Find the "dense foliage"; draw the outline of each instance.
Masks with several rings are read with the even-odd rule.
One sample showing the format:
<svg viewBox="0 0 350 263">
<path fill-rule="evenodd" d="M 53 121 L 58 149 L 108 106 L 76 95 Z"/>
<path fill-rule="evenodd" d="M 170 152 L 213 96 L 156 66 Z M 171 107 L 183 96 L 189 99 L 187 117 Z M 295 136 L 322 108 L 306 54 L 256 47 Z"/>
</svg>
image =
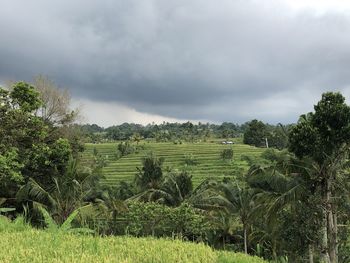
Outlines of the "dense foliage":
<svg viewBox="0 0 350 263">
<path fill-rule="evenodd" d="M 347 187 L 339 187 L 339 183 L 349 182 L 349 175 L 341 173 L 348 165 L 350 141 L 350 108 L 345 102 L 345 98 L 339 93 L 333 93 L 329 92 L 323 94 L 321 99 L 314 107 L 315 112 L 301 117 L 297 125 L 291 130 L 290 139 L 290 150 L 296 154 L 300 159 L 306 159 L 313 164 L 314 167 L 310 180 L 313 184 L 314 192 L 320 196 L 320 200 L 317 205 L 323 210 L 319 220 L 322 227 L 322 238 L 320 242 L 321 256 L 324 262 L 338 262 L 338 209 L 347 205 L 347 201 L 346 197 L 349 193 Z"/>
<path fill-rule="evenodd" d="M 270 147 L 275 147 L 281 149 L 286 147 L 288 139 L 287 133 L 290 125 L 284 126 L 280 124 L 276 125 L 265 124 L 260 121 L 254 120 L 241 125 L 225 122 L 220 125 L 215 124 L 203 123 L 194 124 L 190 122 L 184 123 L 170 123 L 142 125 L 129 123 L 124 123 L 120 125 L 103 128 L 95 124 L 87 124 L 80 126 L 85 135 L 86 142 L 94 142 L 92 143 L 123 140 L 140 141 L 141 138 L 146 139 L 151 139 L 157 142 L 172 142 L 175 144 L 180 144 L 183 142 L 192 142 L 209 141 L 218 138 L 222 139 L 237 138 L 244 137 L 244 143 L 260 147 L 266 147 L 265 141 L 267 137 Z"/>
<path fill-rule="evenodd" d="M 39 92 L 32 86 L 23 82 L 19 82 L 13 86 L 11 91 L 0 88 L 0 157 L 1 167 L 0 190 L 2 197 L 13 198 L 20 187 L 31 179 L 43 184 L 50 184 L 51 176 L 58 176 L 65 173 L 67 163 L 72 152 L 72 149 L 68 139 L 62 137 L 57 128 L 50 123 L 44 121 L 42 117 L 38 116 L 35 112 L 41 107 L 42 102 L 39 98 Z"/>
<path fill-rule="evenodd" d="M 243 142 L 247 144 L 256 146 L 257 147 L 273 147 L 279 149 L 286 148 L 288 141 L 288 133 L 291 125 L 284 126 L 280 124 L 276 126 L 269 125 L 255 119 L 246 124 L 246 128 L 243 137 Z"/>
</svg>

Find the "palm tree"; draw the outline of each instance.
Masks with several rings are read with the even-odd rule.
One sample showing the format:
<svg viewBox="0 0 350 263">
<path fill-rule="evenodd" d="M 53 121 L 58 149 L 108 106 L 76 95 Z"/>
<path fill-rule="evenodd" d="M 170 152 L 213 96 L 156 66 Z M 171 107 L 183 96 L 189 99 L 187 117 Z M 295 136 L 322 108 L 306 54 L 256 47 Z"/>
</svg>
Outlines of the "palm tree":
<svg viewBox="0 0 350 263">
<path fill-rule="evenodd" d="M 163 177 L 162 165 L 164 161 L 164 158 L 157 158 L 152 152 L 142 159 L 142 168 L 137 168 L 138 172 L 135 176 L 135 183 L 138 188 L 142 191 L 144 191 L 148 189 L 158 189 L 162 181 Z"/>
<path fill-rule="evenodd" d="M 309 214 L 309 218 L 304 221 L 307 226 L 301 227 L 300 231 L 304 231 L 304 240 L 303 242 L 311 246 L 317 241 L 317 237 L 315 223 L 317 220 L 317 211 L 313 206 L 313 202 L 312 197 L 317 190 L 315 186 L 310 179 L 317 169 L 312 163 L 305 161 L 300 161 L 293 156 L 286 152 L 279 152 L 269 150 L 264 155 L 265 159 L 269 161 L 268 163 L 251 165 L 246 179 L 248 184 L 254 191 L 254 199 L 256 203 L 256 207 L 254 213 L 257 217 L 261 217 L 265 218 L 266 226 L 265 224 L 264 234 L 260 235 L 262 239 L 270 240 L 273 257 L 277 258 L 277 245 L 283 243 L 278 241 L 280 234 L 277 230 L 280 216 L 282 211 L 287 211 L 293 218 L 300 214 L 305 214 L 305 209 L 314 212 Z M 293 220 L 297 221 L 298 217 Z"/>
<path fill-rule="evenodd" d="M 229 181 L 225 182 L 218 182 L 210 180 L 206 180 L 196 188 L 194 192 L 187 201 L 195 207 L 209 211 L 217 211 L 219 216 L 222 217 L 222 211 L 226 217 L 224 221 L 225 228 L 230 229 L 230 225 L 234 220 L 232 221 L 234 215 L 237 215 L 242 225 L 243 230 L 244 250 L 246 254 L 248 251 L 248 232 L 250 220 L 254 205 L 253 198 L 253 192 L 246 188 L 240 187 L 237 183 Z M 229 225 L 226 224 L 230 221 Z"/>
<path fill-rule="evenodd" d="M 186 171 L 178 173 L 176 172 L 169 172 L 162 181 L 159 185 L 159 188 L 151 188 L 144 191 L 128 199 L 128 201 L 134 200 L 143 201 L 151 201 L 167 205 L 168 206 L 178 206 L 186 200 L 190 195 L 192 191 L 192 182 L 191 177 Z"/>
<path fill-rule="evenodd" d="M 215 202 L 215 197 L 216 191 L 215 193 L 214 189 L 218 184 L 217 180 L 207 179 L 203 181 L 193 190 L 193 191 L 186 201 L 186 202 L 195 207 L 202 210 L 220 210 L 223 208 L 216 203 Z"/>
<path fill-rule="evenodd" d="M 214 247 L 221 248 L 225 249 L 227 243 L 237 239 L 241 240 L 242 236 L 239 233 L 242 226 L 238 217 L 236 214 L 228 214 L 225 210 L 219 211 L 212 211 L 208 210 L 210 211 L 206 211 L 208 220 L 210 220 L 211 228 L 212 230 L 208 233 L 209 241 Z"/>
<path fill-rule="evenodd" d="M 75 159 L 71 158 L 68 163 L 68 165 L 65 173 L 60 176 L 52 178 L 52 184 L 48 186 L 42 186 L 33 179 L 31 177 L 26 184 L 17 192 L 17 201 L 25 203 L 38 203 L 48 208 L 55 219 L 59 224 L 63 223 L 74 210 L 85 205 L 94 200 L 98 193 L 96 192 L 96 188 L 101 177 L 90 170 L 79 170 Z"/>
<path fill-rule="evenodd" d="M 229 217 L 233 214 L 237 215 L 242 225 L 243 230 L 244 252 L 248 254 L 248 232 L 250 221 L 251 216 L 254 208 L 253 193 L 250 189 L 241 187 L 235 182 L 228 181 L 221 183 L 216 187 L 217 193 L 215 200 L 219 205 L 225 208 Z"/>
</svg>

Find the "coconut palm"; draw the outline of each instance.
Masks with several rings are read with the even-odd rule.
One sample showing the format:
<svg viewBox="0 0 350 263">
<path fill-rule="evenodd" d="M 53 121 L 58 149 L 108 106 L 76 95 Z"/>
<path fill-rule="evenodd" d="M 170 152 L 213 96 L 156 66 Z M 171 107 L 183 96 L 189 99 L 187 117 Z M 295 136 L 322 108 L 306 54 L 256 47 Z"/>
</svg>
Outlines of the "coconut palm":
<svg viewBox="0 0 350 263">
<path fill-rule="evenodd" d="M 142 168 L 137 168 L 138 172 L 135 176 L 135 183 L 138 188 L 142 191 L 144 191 L 150 189 L 158 189 L 162 181 L 163 177 L 162 165 L 164 161 L 164 158 L 157 158 L 152 152 L 145 156 L 142 160 Z"/>
<path fill-rule="evenodd" d="M 229 183 L 224 183 L 219 186 L 219 190 L 223 191 L 224 198 L 229 202 L 228 207 L 232 213 L 236 213 L 238 216 L 241 222 L 243 230 L 244 248 L 244 252 L 248 254 L 248 233 L 251 215 L 254 208 L 253 193 L 251 189 L 241 187 L 236 183 L 227 182 Z"/>
<path fill-rule="evenodd" d="M 277 240 L 281 235 L 278 225 L 280 223 L 281 213 L 285 212 L 294 218 L 293 222 L 300 221 L 295 217 L 305 214 L 305 209 L 310 210 L 310 215 L 303 222 L 304 225 L 299 228 L 297 232 L 304 236 L 305 250 L 308 245 L 313 245 L 317 240 L 317 235 L 316 226 L 318 211 L 313 205 L 313 197 L 317 189 L 310 179 L 317 169 L 314 165 L 306 160 L 300 161 L 290 154 L 286 152 L 269 151 L 264 154 L 265 159 L 269 161 L 268 163 L 252 165 L 248 173 L 246 180 L 248 184 L 254 191 L 254 199 L 256 204 L 254 212 L 255 217 L 265 218 L 265 226 L 261 230 L 263 234 L 260 233 L 258 243 L 269 243 L 273 257 L 277 259 L 277 245 L 282 243 Z"/>
<path fill-rule="evenodd" d="M 195 207 L 208 211 L 217 212 L 216 217 L 221 218 L 225 216 L 224 220 L 220 221 L 224 223 L 221 228 L 231 230 L 225 232 L 229 233 L 232 229 L 232 224 L 236 225 L 236 221 L 234 218 L 238 217 L 240 222 L 242 225 L 244 245 L 244 250 L 246 254 L 248 251 L 248 232 L 250 220 L 254 205 L 253 196 L 253 192 L 249 189 L 241 187 L 235 182 L 230 181 L 222 182 L 218 182 L 210 180 L 207 180 L 197 187 L 191 196 L 187 201 Z"/>
<path fill-rule="evenodd" d="M 128 199 L 128 201 L 134 200 L 141 201 L 151 201 L 163 204 L 170 206 L 178 206 L 187 199 L 190 195 L 192 191 L 192 182 L 191 177 L 186 171 L 178 173 L 171 170 L 164 178 L 160 184 L 158 188 L 151 188 L 144 191 Z"/>
</svg>

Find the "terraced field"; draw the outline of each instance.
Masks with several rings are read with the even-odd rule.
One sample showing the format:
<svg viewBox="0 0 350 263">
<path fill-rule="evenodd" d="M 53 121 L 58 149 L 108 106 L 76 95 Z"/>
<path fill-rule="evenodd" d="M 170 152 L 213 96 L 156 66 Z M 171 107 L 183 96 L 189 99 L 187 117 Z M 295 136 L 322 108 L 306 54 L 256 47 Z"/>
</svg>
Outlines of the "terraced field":
<svg viewBox="0 0 350 263">
<path fill-rule="evenodd" d="M 255 156 L 260 155 L 265 149 L 253 147 L 239 143 L 232 145 L 221 145 L 218 140 L 213 142 L 191 143 L 175 144 L 171 142 L 167 143 L 143 142 L 139 144 L 143 148 L 137 152 L 124 157 L 118 160 L 114 157 L 117 149 L 117 143 L 91 144 L 86 144 L 86 150 L 83 154 L 83 160 L 87 161 L 93 157 L 93 149 L 96 148 L 99 153 L 107 158 L 107 164 L 102 171 L 106 178 L 103 182 L 110 185 L 116 185 L 120 180 L 128 181 L 132 180 L 137 170 L 136 167 L 141 167 L 141 159 L 149 152 L 154 152 L 157 157 L 165 157 L 164 168 L 169 169 L 187 169 L 192 175 L 194 185 L 197 185 L 206 178 L 221 178 L 229 176 L 237 176 L 248 169 L 246 162 L 241 160 L 241 155 Z M 232 162 L 225 161 L 221 159 L 220 154 L 224 148 L 232 148 L 234 152 L 234 158 Z M 185 154 L 192 154 L 198 161 L 198 165 L 188 166 L 185 163 Z"/>
</svg>

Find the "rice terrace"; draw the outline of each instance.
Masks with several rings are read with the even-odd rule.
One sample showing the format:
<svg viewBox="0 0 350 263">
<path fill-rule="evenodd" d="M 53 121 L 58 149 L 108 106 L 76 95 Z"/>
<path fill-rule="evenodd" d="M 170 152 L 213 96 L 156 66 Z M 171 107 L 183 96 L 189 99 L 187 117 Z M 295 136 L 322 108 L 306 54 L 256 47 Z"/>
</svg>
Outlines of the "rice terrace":
<svg viewBox="0 0 350 263">
<path fill-rule="evenodd" d="M 190 169 L 194 184 L 197 185 L 204 180 L 208 178 L 217 179 L 222 179 L 233 175 L 233 173 L 238 171 L 242 172 L 247 170 L 248 166 L 246 161 L 242 160 L 242 156 L 258 157 L 263 152 L 264 148 L 258 148 L 244 144 L 238 140 L 236 144 L 229 146 L 222 144 L 225 139 L 208 142 L 175 144 L 172 142 L 165 143 L 149 142 L 140 142 L 141 148 L 138 153 L 134 153 L 116 160 L 114 156 L 117 150 L 117 142 L 113 143 L 87 144 L 86 149 L 82 156 L 82 162 L 87 161 L 92 158 L 94 149 L 96 149 L 101 155 L 106 157 L 107 164 L 102 171 L 104 178 L 101 182 L 111 185 L 115 185 L 120 181 L 132 181 L 136 172 L 136 167 L 142 167 L 141 159 L 149 152 L 154 152 L 159 157 L 163 157 L 165 160 L 164 166 L 170 169 Z M 234 153 L 233 162 L 228 162 L 222 159 L 220 155 L 224 148 L 232 148 Z M 192 156 L 195 160 L 196 164 L 192 165 L 186 164 L 186 156 Z"/>
<path fill-rule="evenodd" d="M 178 240 L 147 238 L 117 237 L 108 237 L 78 236 L 75 234 L 55 232 L 47 232 L 35 230 L 17 220 L 13 225 L 1 219 L 0 224 L 0 233 L 2 237 L 2 241 L 0 247 L 3 252 L 0 256 L 0 261 L 4 263 L 36 262 L 107 262 L 136 262 L 143 263 L 152 262 L 156 263 L 169 262 L 208 263 L 214 262 L 261 263 L 266 262 L 257 257 L 250 257 L 240 253 L 237 254 L 223 251 L 216 251 L 203 244 L 196 244 L 185 242 Z"/>
<path fill-rule="evenodd" d="M 0 263 L 78 262 L 157 263 L 350 263 L 350 1 L 330 0 L 177 0 L 173 1 L 155 0 L 54 0 L 0 1 Z"/>
</svg>

